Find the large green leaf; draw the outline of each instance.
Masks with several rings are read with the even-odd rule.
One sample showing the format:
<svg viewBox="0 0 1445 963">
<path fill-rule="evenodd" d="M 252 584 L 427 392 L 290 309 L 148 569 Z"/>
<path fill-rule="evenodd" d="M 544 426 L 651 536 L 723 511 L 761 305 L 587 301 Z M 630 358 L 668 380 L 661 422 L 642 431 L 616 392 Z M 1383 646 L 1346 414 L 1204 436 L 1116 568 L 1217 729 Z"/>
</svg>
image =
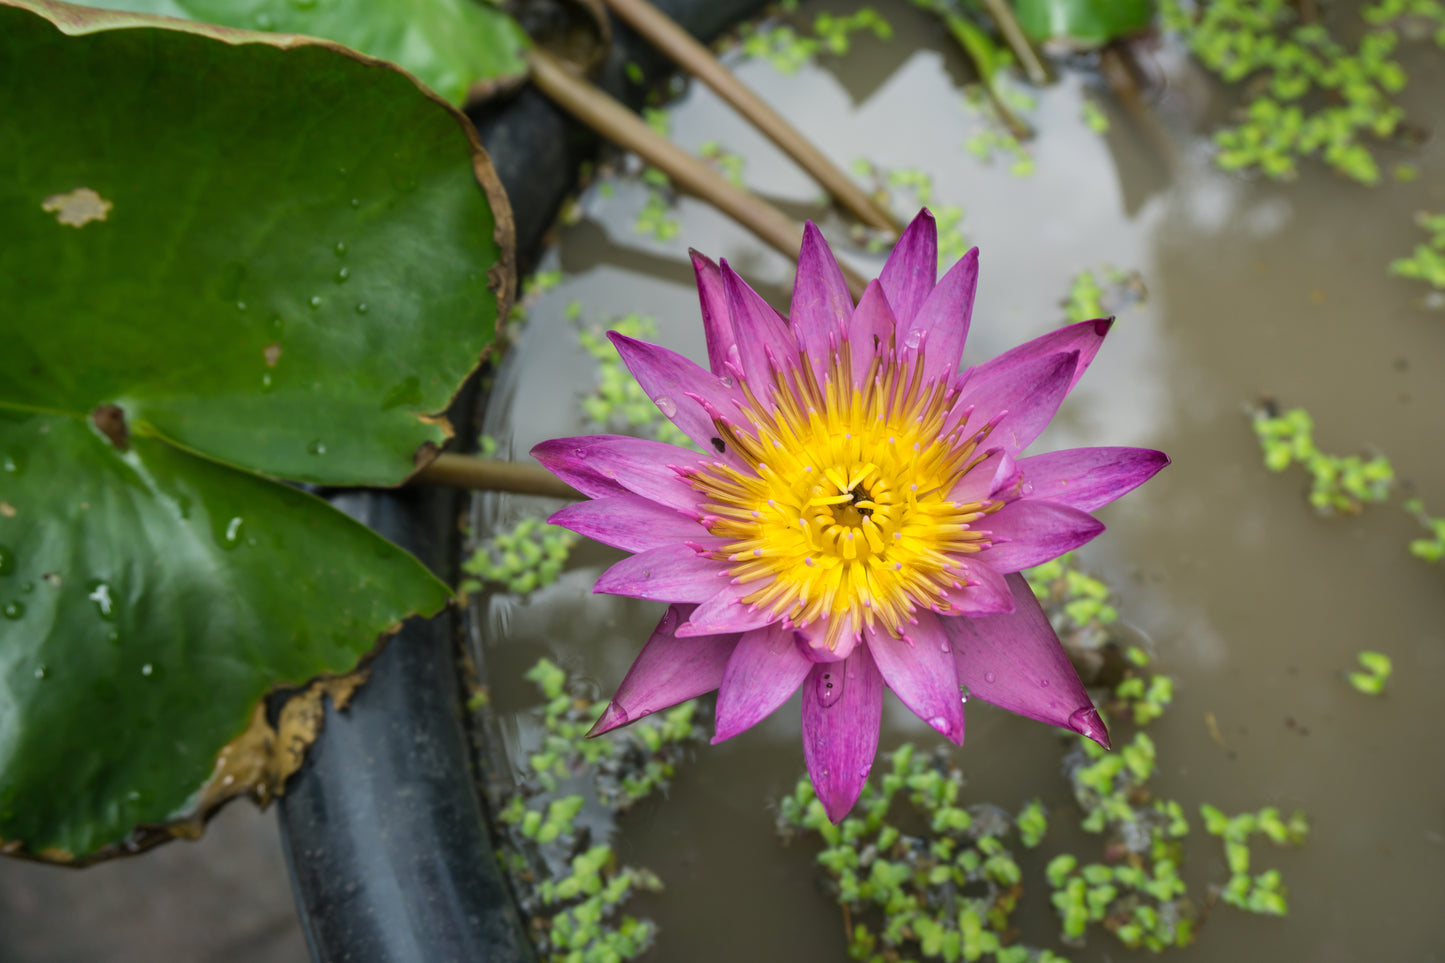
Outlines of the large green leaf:
<svg viewBox="0 0 1445 963">
<path fill-rule="evenodd" d="M 461 105 L 474 85 L 489 87 L 520 81 L 527 69 L 523 53 L 529 41 L 524 31 L 508 14 L 485 0 L 96 0 L 93 6 L 170 16 L 248 29 L 306 34 L 334 40 L 370 55 L 399 64 L 451 102 Z"/>
<path fill-rule="evenodd" d="M 265 476 L 335 484 L 398 484 L 446 433 L 438 413 L 488 345 L 511 293 L 511 224 L 505 199 L 466 119 L 397 70 L 329 43 L 184 24 L 162 30 L 146 18 L 35 1 L 28 10 L 0 0 L 0 226 L 0 737 L 0 850 L 79 860 L 120 847 L 138 825 L 192 822 L 217 794 L 205 789 L 220 751 L 245 730 L 264 691 L 348 670 L 405 616 L 439 611 L 448 591 L 415 560 L 319 501 Z"/>
<path fill-rule="evenodd" d="M 155 440 L 137 437 L 123 453 L 98 432 L 70 417 L 0 413 L 0 513 L 0 771 L 0 839 L 21 841 L 33 852 L 57 849 L 79 857 L 122 839 L 136 826 L 186 819 L 194 795 L 211 776 L 218 751 L 244 729 L 253 705 L 275 683 L 349 669 L 380 634 L 422 605 L 431 612 L 444 605 L 448 590 L 400 550 L 319 500 L 296 489 L 211 463 Z"/>
<path fill-rule="evenodd" d="M 1062 41 L 1078 46 L 1093 47 L 1148 29 L 1153 17 L 1153 0 L 1015 0 L 1016 13 L 1021 26 L 1030 39 L 1035 42 Z"/>
</svg>

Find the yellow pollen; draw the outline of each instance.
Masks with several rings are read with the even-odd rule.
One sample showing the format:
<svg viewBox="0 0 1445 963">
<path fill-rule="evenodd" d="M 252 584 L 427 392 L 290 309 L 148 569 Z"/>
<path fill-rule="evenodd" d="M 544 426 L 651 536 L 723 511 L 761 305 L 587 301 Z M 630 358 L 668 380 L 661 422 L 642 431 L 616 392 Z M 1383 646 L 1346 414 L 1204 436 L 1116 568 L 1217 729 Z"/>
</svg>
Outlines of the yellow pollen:
<svg viewBox="0 0 1445 963">
<path fill-rule="evenodd" d="M 705 525 L 726 543 L 719 556 L 729 561 L 732 580 L 752 590 L 741 601 L 801 628 L 822 622 L 824 644 L 833 649 L 866 627 L 881 627 L 897 637 L 919 607 L 947 613 L 963 584 L 959 561 L 988 547 L 987 535 L 970 527 L 1001 507 L 1001 503 L 949 501 L 949 492 L 987 456 L 977 451 L 990 427 L 964 434 L 947 382 L 925 383 L 918 365 L 883 365 L 875 358 L 865 378 L 854 384 L 846 344 L 818 380 L 805 353 L 796 366 L 774 375 L 773 406 L 763 407 L 744 382 L 741 387 L 748 402 L 741 421 L 725 434 L 748 471 L 715 461 L 697 471 L 692 483 L 704 496 Z"/>
</svg>

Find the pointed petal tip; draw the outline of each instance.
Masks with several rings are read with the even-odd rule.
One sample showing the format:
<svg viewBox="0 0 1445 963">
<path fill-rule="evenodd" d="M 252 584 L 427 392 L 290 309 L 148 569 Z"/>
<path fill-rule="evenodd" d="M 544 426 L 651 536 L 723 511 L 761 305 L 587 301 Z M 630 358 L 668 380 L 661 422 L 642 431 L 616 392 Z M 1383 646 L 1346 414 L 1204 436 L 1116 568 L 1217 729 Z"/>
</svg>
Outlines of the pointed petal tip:
<svg viewBox="0 0 1445 963">
<path fill-rule="evenodd" d="M 616 701 L 610 701 L 602 715 L 586 734 L 587 739 L 602 735 L 631 721 L 627 712 L 619 706 Z"/>
<path fill-rule="evenodd" d="M 815 792 L 822 803 L 829 821 L 835 826 L 848 816 L 860 795 L 866 780 L 866 774 L 864 779 L 856 783 L 856 787 L 845 787 L 831 786 L 826 790 L 814 783 Z M 871 773 L 871 763 L 867 772 Z"/>
<path fill-rule="evenodd" d="M 1068 724 L 1069 728 L 1095 742 L 1107 750 L 1111 750 L 1111 742 L 1106 728 L 1096 709 L 1091 706 L 1087 708 L 1078 710 L 1069 717 Z"/>
<path fill-rule="evenodd" d="M 1097 319 L 1093 322 L 1096 334 L 1101 338 L 1108 334 L 1115 322 L 1115 316 L 1108 316 L 1110 317 Z"/>
</svg>

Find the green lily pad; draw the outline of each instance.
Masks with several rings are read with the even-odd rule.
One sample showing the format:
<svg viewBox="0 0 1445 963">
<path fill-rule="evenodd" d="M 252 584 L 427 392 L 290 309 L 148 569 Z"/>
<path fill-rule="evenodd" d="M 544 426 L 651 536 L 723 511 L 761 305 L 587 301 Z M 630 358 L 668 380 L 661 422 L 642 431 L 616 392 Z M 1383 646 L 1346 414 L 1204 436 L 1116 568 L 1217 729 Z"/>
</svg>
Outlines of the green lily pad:
<svg viewBox="0 0 1445 963">
<path fill-rule="evenodd" d="M 330 39 L 372 56 L 397 63 L 453 104 L 465 103 L 470 89 L 502 87 L 522 81 L 527 70 L 524 54 L 530 40 L 519 24 L 500 8 L 483 0 L 95 0 L 91 6 L 181 18 L 252 30 L 305 34 Z"/>
<path fill-rule="evenodd" d="M 1020 24 L 1029 39 L 1036 43 L 1060 41 L 1076 47 L 1092 48 L 1149 29 L 1154 13 L 1152 0 L 1015 0 L 1015 11 Z"/>
<path fill-rule="evenodd" d="M 0 641 L 0 839 L 51 859 L 85 858 L 128 837 L 134 827 L 187 820 L 198 792 L 212 775 L 219 750 L 242 732 L 258 699 L 279 683 L 349 670 L 388 628 L 420 608 L 431 613 L 445 605 L 449 591 L 402 551 L 321 501 L 292 487 L 212 463 L 154 439 L 135 437 L 124 453 L 85 422 L 64 416 L 0 412 Z"/>
<path fill-rule="evenodd" d="M 325 42 L 208 27 L 42 2 L 21 8 L 0 0 L 0 64 L 5 64 L 7 103 L 0 115 L 0 304 L 5 305 L 0 360 L 0 850 L 76 862 L 123 850 L 148 828 L 194 824 L 218 796 L 207 789 L 222 750 L 243 734 L 264 692 L 348 671 L 406 616 L 439 612 L 449 591 L 412 557 L 279 477 L 325 484 L 400 484 L 448 433 L 439 413 L 488 346 L 511 297 L 511 219 L 505 198 L 466 118 L 396 69 Z"/>
</svg>

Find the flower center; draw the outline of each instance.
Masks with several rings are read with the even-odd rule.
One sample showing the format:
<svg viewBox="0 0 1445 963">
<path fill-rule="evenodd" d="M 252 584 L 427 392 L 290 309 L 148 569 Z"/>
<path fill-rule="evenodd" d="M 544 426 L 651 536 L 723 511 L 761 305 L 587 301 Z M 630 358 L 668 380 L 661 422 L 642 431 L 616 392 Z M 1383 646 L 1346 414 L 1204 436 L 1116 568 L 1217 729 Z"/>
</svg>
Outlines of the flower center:
<svg viewBox="0 0 1445 963">
<path fill-rule="evenodd" d="M 716 555 L 732 563 L 729 572 L 737 583 L 757 586 L 741 600 L 801 629 L 822 622 L 821 644 L 832 650 L 867 626 L 881 625 L 896 637 L 919 606 L 946 613 L 965 586 L 958 561 L 989 546 L 986 534 L 969 527 L 1002 505 L 983 501 L 964 503 L 949 498 L 959 481 L 987 455 L 976 452 L 992 425 L 963 434 L 968 417 L 951 409 L 957 392 L 945 381 L 923 384 L 919 366 L 887 365 L 875 358 L 866 376 L 854 383 L 847 344 L 833 357 L 820 385 L 805 354 L 798 365 L 775 375 L 772 403 L 761 405 L 745 382 L 742 387 L 749 402 L 741 426 L 717 418 L 718 432 L 748 466 L 745 470 L 714 461 L 693 474 L 694 485 L 706 496 L 703 525 L 728 544 Z"/>
</svg>

